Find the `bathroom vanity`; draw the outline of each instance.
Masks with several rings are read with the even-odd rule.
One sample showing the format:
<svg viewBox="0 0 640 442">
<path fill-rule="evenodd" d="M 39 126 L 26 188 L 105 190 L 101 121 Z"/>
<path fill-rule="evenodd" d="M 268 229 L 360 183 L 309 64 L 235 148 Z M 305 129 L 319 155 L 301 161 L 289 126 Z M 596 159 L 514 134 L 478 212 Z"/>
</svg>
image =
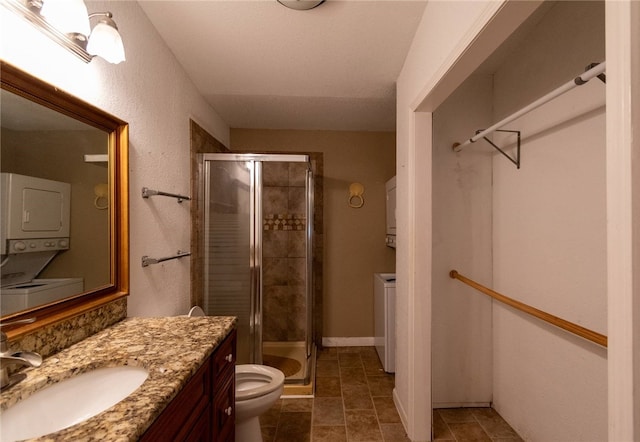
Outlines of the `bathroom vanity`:
<svg viewBox="0 0 640 442">
<path fill-rule="evenodd" d="M 36 440 L 99 440 L 103 441 L 168 440 L 234 440 L 234 426 L 236 317 L 186 317 L 128 318 L 45 359 L 40 367 L 26 370 L 27 378 L 15 386 L 3 392 L 0 397 L 0 410 L 4 410 L 50 385 L 99 368 L 108 367 L 133 366 L 145 368 L 150 373 L 142 385 L 115 405 L 75 425 L 41 437 Z"/>
<path fill-rule="evenodd" d="M 179 393 L 171 402 L 143 436 L 140 441 L 154 442 L 163 440 L 172 441 L 234 441 L 235 365 L 236 332 L 234 329 L 224 340 Z"/>
</svg>

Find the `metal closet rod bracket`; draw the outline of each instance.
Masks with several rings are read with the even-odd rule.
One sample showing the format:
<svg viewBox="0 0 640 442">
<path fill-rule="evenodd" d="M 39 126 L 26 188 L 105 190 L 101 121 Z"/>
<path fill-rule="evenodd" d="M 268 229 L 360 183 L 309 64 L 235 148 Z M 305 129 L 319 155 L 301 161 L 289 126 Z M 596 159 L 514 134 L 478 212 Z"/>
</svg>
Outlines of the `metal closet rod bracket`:
<svg viewBox="0 0 640 442">
<path fill-rule="evenodd" d="M 165 192 L 157 190 L 153 190 L 143 186 L 142 191 L 142 197 L 147 198 L 158 195 L 159 196 L 165 196 L 170 197 L 177 198 L 179 204 L 184 200 L 190 201 L 191 199 L 190 197 L 182 195 Z"/>
<path fill-rule="evenodd" d="M 515 158 L 510 156 L 502 149 L 485 136 L 481 137 L 488 143 L 497 150 L 511 162 L 516 165 L 517 169 L 520 169 L 520 159 L 521 137 L 520 131 L 495 129 L 494 132 L 504 132 L 513 133 L 517 134 L 516 153 Z M 456 149 L 461 143 L 454 143 L 452 147 L 453 151 L 457 151 Z M 479 129 L 476 131 L 476 135 L 484 131 L 486 129 Z M 474 144 L 477 140 L 470 139 L 469 142 Z"/>
<path fill-rule="evenodd" d="M 514 158 L 509 155 L 503 150 L 484 135 L 483 139 L 487 142 L 493 147 L 497 150 L 511 162 L 516 165 L 517 169 L 520 169 L 520 157 L 521 139 L 521 135 L 520 131 L 508 130 L 501 130 L 499 129 L 495 132 L 502 132 L 513 133 L 517 134 L 516 154 Z M 484 129 L 476 130 L 476 134 L 481 133 Z"/>
<path fill-rule="evenodd" d="M 595 63 L 591 63 L 585 68 L 585 72 L 590 70 L 598 66 L 601 63 L 593 62 Z M 606 84 L 606 75 L 604 72 L 597 75 L 597 78 Z M 581 85 L 587 82 L 589 80 L 585 81 L 579 76 L 575 78 L 576 84 Z"/>
<path fill-rule="evenodd" d="M 157 264 L 164 261 L 182 258 L 183 257 L 189 256 L 192 254 L 189 252 L 183 252 L 178 250 L 176 255 L 167 257 L 157 258 L 152 258 L 148 256 L 142 256 L 142 267 L 146 267 L 153 264 Z"/>
</svg>

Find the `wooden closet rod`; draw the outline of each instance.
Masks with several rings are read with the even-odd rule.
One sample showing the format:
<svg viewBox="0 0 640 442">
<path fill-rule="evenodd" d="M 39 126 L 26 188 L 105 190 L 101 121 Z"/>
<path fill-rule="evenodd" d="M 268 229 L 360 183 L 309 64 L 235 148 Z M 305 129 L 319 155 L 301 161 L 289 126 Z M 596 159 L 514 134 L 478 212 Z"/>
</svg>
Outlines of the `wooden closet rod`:
<svg viewBox="0 0 640 442">
<path fill-rule="evenodd" d="M 503 295 L 476 282 L 460 274 L 455 270 L 451 270 L 449 276 L 453 279 L 457 279 L 494 299 L 551 324 L 604 347 L 608 346 L 608 337 L 576 324 L 557 317 L 553 315 Z"/>
</svg>

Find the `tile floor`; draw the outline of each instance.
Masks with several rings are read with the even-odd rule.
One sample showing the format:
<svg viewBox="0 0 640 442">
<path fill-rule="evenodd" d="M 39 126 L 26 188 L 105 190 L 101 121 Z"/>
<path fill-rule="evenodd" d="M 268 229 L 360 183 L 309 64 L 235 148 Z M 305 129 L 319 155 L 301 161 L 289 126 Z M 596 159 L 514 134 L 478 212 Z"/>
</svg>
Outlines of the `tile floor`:
<svg viewBox="0 0 640 442">
<path fill-rule="evenodd" d="M 316 387 L 315 398 L 292 399 L 286 398 L 279 400 L 272 409 L 261 417 L 261 425 L 264 442 L 307 442 L 396 441 L 408 441 L 392 399 L 394 376 L 384 372 L 374 347 L 331 347 L 318 351 L 316 366 Z"/>
<path fill-rule="evenodd" d="M 384 372 L 374 347 L 336 347 L 324 349 L 318 352 L 316 366 L 316 392 L 314 398 L 281 398 L 260 420 L 264 442 L 374 442 L 400 442 L 409 441 L 394 405 L 392 395 L 394 376 Z M 435 440 L 464 441 L 522 441 L 495 411 L 489 409 L 473 408 L 475 409 L 434 410 L 434 424 Z"/>
<path fill-rule="evenodd" d="M 458 408 L 456 409 L 436 409 L 433 414 L 434 436 L 434 441 L 483 441 L 490 442 L 494 441 L 507 442 L 522 442 L 522 440 L 503 418 L 492 408 Z"/>
</svg>

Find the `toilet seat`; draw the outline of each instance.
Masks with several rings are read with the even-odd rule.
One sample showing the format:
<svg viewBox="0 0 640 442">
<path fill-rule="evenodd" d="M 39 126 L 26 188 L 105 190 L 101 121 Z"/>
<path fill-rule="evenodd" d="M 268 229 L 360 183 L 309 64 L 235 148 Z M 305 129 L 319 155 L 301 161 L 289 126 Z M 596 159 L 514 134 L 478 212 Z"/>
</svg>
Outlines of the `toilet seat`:
<svg viewBox="0 0 640 442">
<path fill-rule="evenodd" d="M 281 371 L 271 367 L 261 365 L 249 364 L 236 365 L 236 401 L 243 401 L 263 396 L 282 388 L 285 377 Z"/>
<path fill-rule="evenodd" d="M 197 317 L 206 316 L 204 311 L 201 307 L 197 306 L 193 306 L 188 313 L 188 316 L 191 317 Z"/>
</svg>

